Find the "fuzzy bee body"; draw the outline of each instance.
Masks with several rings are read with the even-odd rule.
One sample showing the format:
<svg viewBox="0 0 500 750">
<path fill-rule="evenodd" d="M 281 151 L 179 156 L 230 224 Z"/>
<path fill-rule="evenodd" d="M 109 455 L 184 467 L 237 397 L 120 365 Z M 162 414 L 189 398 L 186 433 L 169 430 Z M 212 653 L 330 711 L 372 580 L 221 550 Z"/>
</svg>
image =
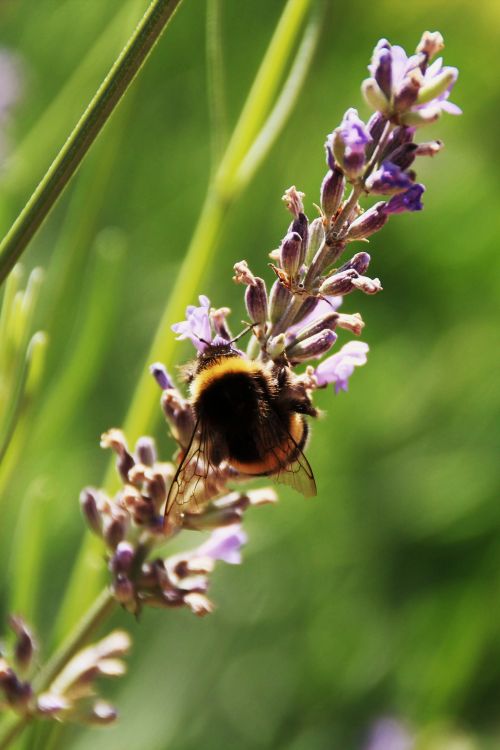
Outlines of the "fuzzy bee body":
<svg viewBox="0 0 500 750">
<path fill-rule="evenodd" d="M 229 466 L 243 476 L 273 476 L 276 480 L 290 485 L 306 496 L 317 494 L 312 471 L 302 451 L 309 435 L 305 415 L 316 416 L 317 412 L 304 388 L 287 366 L 267 365 L 248 358 L 228 345 L 211 345 L 198 359 L 188 376 L 196 427 L 190 445 L 186 451 L 173 482 L 166 508 L 167 516 L 176 505 L 178 512 L 182 512 L 182 506 L 190 510 L 204 500 L 204 480 L 210 472 L 215 475 L 222 464 Z"/>
</svg>

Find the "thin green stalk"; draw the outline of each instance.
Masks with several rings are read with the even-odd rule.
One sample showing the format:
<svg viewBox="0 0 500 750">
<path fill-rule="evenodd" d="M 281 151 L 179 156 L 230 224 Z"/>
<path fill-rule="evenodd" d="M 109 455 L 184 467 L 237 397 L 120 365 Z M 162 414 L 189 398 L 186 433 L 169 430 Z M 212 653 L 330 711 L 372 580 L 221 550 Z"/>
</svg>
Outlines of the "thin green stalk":
<svg viewBox="0 0 500 750">
<path fill-rule="evenodd" d="M 279 133 L 283 128 L 296 104 L 308 74 L 319 41 L 326 4 L 322 2 L 318 6 L 311 18 L 305 31 L 299 48 L 281 92 L 275 104 L 264 125 L 242 161 L 235 178 L 236 185 L 244 185 L 248 184 L 256 170 L 268 154 Z"/>
<path fill-rule="evenodd" d="M 182 0 L 153 0 L 138 26 L 71 134 L 33 194 L 0 245 L 0 285 L 4 280 L 32 238 L 47 216 L 75 172 L 90 147 L 123 96 L 149 54 Z"/>
<path fill-rule="evenodd" d="M 214 180 L 209 187 L 197 225 L 152 342 L 123 427 L 125 434 L 132 445 L 141 434 L 151 431 L 160 413 L 158 388 L 148 370 L 148 365 L 157 360 L 172 366 L 176 345 L 174 335 L 168 335 L 169 325 L 183 317 L 186 305 L 192 302 L 211 264 L 219 236 L 230 205 L 244 185 L 236 180 L 240 163 L 264 124 L 272 96 L 276 93 L 291 52 L 302 29 L 311 0 L 288 0 L 284 10 L 259 69 Z M 100 559 L 102 543 L 92 535 L 86 534 L 62 605 L 56 628 L 56 639 L 65 633 L 74 622 L 76 614 L 93 599 L 99 578 L 91 574 L 91 570 L 102 570 Z M 108 493 L 116 490 L 117 482 L 113 461 L 108 470 L 104 483 Z M 274 138 L 278 135 L 277 129 L 273 134 Z"/>
<path fill-rule="evenodd" d="M 227 139 L 227 126 L 226 105 L 221 22 L 221 0 L 207 0 L 206 42 L 207 58 L 207 85 L 210 121 L 212 160 L 212 169 L 214 172 L 220 162 Z"/>
</svg>

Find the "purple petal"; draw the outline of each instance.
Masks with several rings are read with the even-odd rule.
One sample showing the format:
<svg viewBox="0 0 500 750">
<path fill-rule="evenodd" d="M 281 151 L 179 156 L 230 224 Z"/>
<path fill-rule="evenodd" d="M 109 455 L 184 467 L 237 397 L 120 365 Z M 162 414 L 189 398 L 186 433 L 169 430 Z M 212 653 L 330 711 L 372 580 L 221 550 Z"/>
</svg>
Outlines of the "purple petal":
<svg viewBox="0 0 500 750">
<path fill-rule="evenodd" d="M 405 211 L 418 211 L 423 209 L 421 198 L 425 188 L 422 184 L 417 183 L 407 190 L 394 196 L 383 206 L 382 211 L 387 214 L 401 213 Z"/>
<path fill-rule="evenodd" d="M 387 719 L 381 719 L 375 723 L 369 737 L 365 750 L 414 750 L 415 742 L 409 733 L 402 724 L 394 719 L 385 718 Z"/>
<path fill-rule="evenodd" d="M 200 295 L 199 299 L 200 303 L 199 307 L 191 305 L 186 308 L 186 320 L 172 325 L 171 328 L 177 334 L 177 340 L 182 340 L 189 338 L 198 351 L 203 352 L 211 341 L 212 335 L 209 313 L 210 309 L 210 300 L 205 295 Z"/>
<path fill-rule="evenodd" d="M 441 102 L 441 109 L 446 112 L 453 115 L 461 115 L 462 111 L 460 107 L 453 103 L 446 100 Z"/>
<path fill-rule="evenodd" d="M 337 394 L 340 390 L 347 390 L 349 377 L 353 374 L 354 368 L 365 364 L 367 360 L 368 345 L 364 342 L 350 341 L 342 347 L 339 352 L 329 357 L 318 365 L 314 373 L 316 377 L 319 388 L 332 383 Z"/>
<path fill-rule="evenodd" d="M 408 190 L 413 184 L 411 177 L 398 166 L 389 161 L 385 161 L 367 180 L 366 185 L 369 191 L 376 194 L 388 194 L 400 192 L 404 190 Z"/>
<path fill-rule="evenodd" d="M 241 563 L 241 548 L 247 541 L 247 536 L 238 523 L 227 527 L 219 528 L 214 530 L 208 540 L 190 554 L 191 559 L 194 557 L 208 557 L 214 560 L 221 560 L 230 564 L 237 564 Z"/>
<path fill-rule="evenodd" d="M 337 130 L 347 150 L 351 153 L 364 154 L 365 147 L 372 139 L 364 122 L 359 117 L 356 109 L 351 108 L 346 111 L 341 124 Z"/>
</svg>

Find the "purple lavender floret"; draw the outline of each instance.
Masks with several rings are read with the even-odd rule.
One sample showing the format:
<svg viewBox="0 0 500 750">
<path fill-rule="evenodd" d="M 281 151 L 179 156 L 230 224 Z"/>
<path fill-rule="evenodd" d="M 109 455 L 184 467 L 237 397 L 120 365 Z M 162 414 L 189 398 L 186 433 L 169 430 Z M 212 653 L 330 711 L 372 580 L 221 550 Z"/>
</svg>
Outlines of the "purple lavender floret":
<svg viewBox="0 0 500 750">
<path fill-rule="evenodd" d="M 339 164 L 344 170 L 349 177 L 355 177 L 360 174 L 364 167 L 366 159 L 366 147 L 372 140 L 371 136 L 364 122 L 359 118 L 357 110 L 353 108 L 349 108 L 346 112 L 340 126 L 331 134 L 327 138 L 327 154 L 330 150 Z"/>
<path fill-rule="evenodd" d="M 413 185 L 413 181 L 410 175 L 402 170 L 399 166 L 389 161 L 384 161 L 379 168 L 367 179 L 365 184 L 367 189 L 372 193 L 377 194 L 395 194 L 407 190 Z"/>
<path fill-rule="evenodd" d="M 177 340 L 190 339 L 193 344 L 199 352 L 203 352 L 211 342 L 212 338 L 212 332 L 210 318 L 209 314 L 211 305 L 210 300 L 204 295 L 199 295 L 200 306 L 198 307 L 191 305 L 186 308 L 186 320 L 172 325 L 171 328 L 177 335 Z"/>
<path fill-rule="evenodd" d="M 407 211 L 419 211 L 423 209 L 421 198 L 425 188 L 422 184 L 417 183 L 407 190 L 394 196 L 382 207 L 382 211 L 386 214 L 392 214 L 401 213 Z"/>
<path fill-rule="evenodd" d="M 319 364 L 314 373 L 319 388 L 333 383 L 336 395 L 341 390 L 348 391 L 348 380 L 354 371 L 354 368 L 365 364 L 367 360 L 368 344 L 357 341 L 350 341 L 342 347 L 340 351 L 332 355 Z"/>
<path fill-rule="evenodd" d="M 362 90 L 369 105 L 394 121 L 406 125 L 420 126 L 436 120 L 443 111 L 453 114 L 461 114 L 460 108 L 447 100 L 458 76 L 457 68 L 443 65 L 443 59 L 439 58 L 429 65 L 430 59 L 444 47 L 442 36 L 437 32 L 425 32 L 417 48 L 416 54 L 408 56 L 401 46 L 391 44 L 385 39 L 380 40 L 374 50 L 371 63 L 368 67 L 371 77 L 363 82 Z"/>
<path fill-rule="evenodd" d="M 215 529 L 205 543 L 188 553 L 190 559 L 203 558 L 208 557 L 215 561 L 223 561 L 229 564 L 241 564 L 241 548 L 247 543 L 247 536 L 239 524 L 232 524 L 234 525 Z"/>
</svg>

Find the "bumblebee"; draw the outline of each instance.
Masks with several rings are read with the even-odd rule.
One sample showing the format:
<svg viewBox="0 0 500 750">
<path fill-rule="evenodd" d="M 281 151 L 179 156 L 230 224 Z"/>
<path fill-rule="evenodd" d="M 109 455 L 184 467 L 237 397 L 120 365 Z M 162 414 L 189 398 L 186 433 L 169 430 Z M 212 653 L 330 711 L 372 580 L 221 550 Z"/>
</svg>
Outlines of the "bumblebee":
<svg viewBox="0 0 500 750">
<path fill-rule="evenodd" d="M 303 452 L 309 429 L 305 416 L 317 417 L 317 413 L 305 388 L 288 366 L 251 360 L 232 346 L 232 342 L 209 344 L 185 375 L 190 384 L 191 402 L 195 420 L 193 434 L 174 477 L 166 503 L 165 516 L 180 514 L 185 510 L 195 511 L 206 498 L 207 483 L 215 483 L 224 466 L 226 479 L 232 473 L 240 479 L 267 476 L 290 486 L 307 497 L 316 495 L 316 486 L 312 470 Z"/>
</svg>

